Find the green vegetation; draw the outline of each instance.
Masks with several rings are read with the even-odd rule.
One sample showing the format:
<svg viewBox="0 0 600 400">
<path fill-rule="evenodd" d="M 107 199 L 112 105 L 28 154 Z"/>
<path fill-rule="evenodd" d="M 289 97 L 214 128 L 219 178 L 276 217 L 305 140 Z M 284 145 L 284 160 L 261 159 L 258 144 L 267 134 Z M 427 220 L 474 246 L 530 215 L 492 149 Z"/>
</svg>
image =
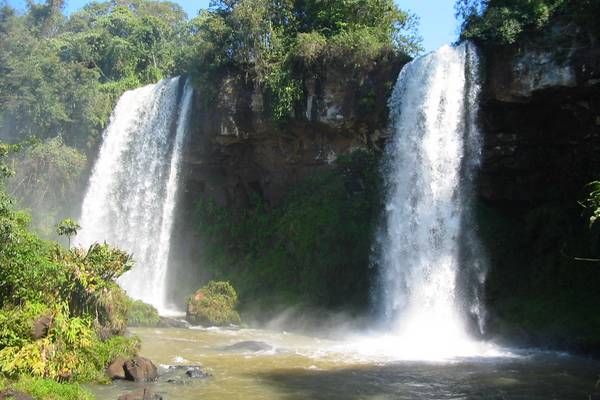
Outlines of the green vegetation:
<svg viewBox="0 0 600 400">
<path fill-rule="evenodd" d="M 590 228 L 597 222 L 600 217 L 600 181 L 594 181 L 589 184 L 590 192 L 588 196 L 583 205 L 591 211 L 591 215 L 589 219 Z"/>
<path fill-rule="evenodd" d="M 16 173 L 7 181 L 7 189 L 10 195 L 15 198 L 20 207 L 29 210 L 34 217 L 32 227 L 46 238 L 54 237 L 53 229 L 57 221 L 63 218 L 67 218 L 70 211 L 78 207 L 87 163 L 86 156 L 74 147 L 67 146 L 60 136 L 46 140 L 32 138 L 21 144 L 18 151 L 14 152 L 9 161 Z"/>
<path fill-rule="evenodd" d="M 151 305 L 147 304 L 142 301 L 138 300 L 133 300 L 129 302 L 128 315 L 128 326 L 155 326 L 159 324 L 160 318 L 157 310 Z"/>
<path fill-rule="evenodd" d="M 62 13 L 63 1 L 49 0 L 41 4 L 28 1 L 28 10 L 23 16 L 7 5 L 0 7 L 0 73 L 0 132 L 16 141 L 21 141 L 31 136 L 43 139 L 61 136 L 66 144 L 83 149 L 93 147 L 98 141 L 100 132 L 106 124 L 116 98 L 125 90 L 151 82 L 176 72 L 176 60 L 182 48 L 183 33 L 187 25 L 186 16 L 179 6 L 172 3 L 137 0 L 91 3 L 67 18 Z"/>
<path fill-rule="evenodd" d="M 492 266 L 486 282 L 486 296 L 491 319 L 489 329 L 504 337 L 520 340 L 526 345 L 535 344 L 574 349 L 587 352 L 597 348 L 600 343 L 600 299 L 597 295 L 600 285 L 600 275 L 597 262 L 580 261 L 597 258 L 600 253 L 600 232 L 595 225 L 591 230 L 586 225 L 580 209 L 575 202 L 571 207 L 565 207 L 564 201 L 539 205 L 524 212 L 502 210 L 481 204 L 478 217 L 481 228 L 481 234 Z"/>
<path fill-rule="evenodd" d="M 594 34 L 600 33 L 597 20 L 600 15 L 600 3 L 594 0 L 458 0 L 456 6 L 457 14 L 463 21 L 462 37 L 466 39 L 473 39 L 505 45 L 513 45 L 526 34 L 543 30 L 553 21 L 562 19 L 568 22 L 573 21 Z M 566 34 L 562 31 L 558 36 Z"/>
<path fill-rule="evenodd" d="M 28 0 L 26 13 L 21 14 L 4 2 L 0 1 L 0 140 L 24 144 L 22 151 L 14 155 L 11 163 L 17 174 L 8 183 L 8 190 L 20 208 L 29 210 L 34 217 L 32 227 L 46 238 L 54 238 L 54 228 L 58 220 L 70 217 L 79 206 L 88 170 L 88 160 L 98 146 L 101 132 L 107 124 L 116 100 L 124 91 L 182 72 L 184 43 L 189 34 L 189 25 L 185 13 L 175 3 L 143 0 L 114 0 L 91 3 L 67 17 L 62 13 L 64 0 L 48 0 L 40 3 Z"/>
<path fill-rule="evenodd" d="M 402 53 L 413 55 L 420 51 L 419 40 L 415 33 L 415 18 L 399 9 L 392 0 L 288 0 L 284 1 L 264 0 L 221 0 L 214 2 L 209 10 L 202 11 L 199 16 L 191 21 L 193 35 L 190 40 L 190 49 L 188 56 L 188 69 L 203 92 L 206 103 L 210 103 L 219 88 L 215 84 L 231 73 L 244 77 L 246 84 L 253 84 L 266 91 L 268 111 L 273 119 L 281 121 L 290 116 L 294 110 L 294 106 L 303 96 L 302 80 L 305 74 L 318 73 L 321 68 L 334 60 L 353 66 L 360 66 L 373 61 L 377 56 L 387 52 Z"/>
<path fill-rule="evenodd" d="M 15 382 L 11 382 L 7 380 L 0 380 L 0 390 L 13 390 L 26 393 L 30 395 L 36 400 L 93 400 L 93 395 L 77 384 L 60 383 L 52 380 L 46 379 L 24 377 Z"/>
<path fill-rule="evenodd" d="M 55 243 L 42 240 L 28 229 L 29 217 L 22 212 L 14 211 L 11 199 L 3 191 L 4 179 L 12 173 L 5 162 L 7 155 L 19 147 L 0 144 L 0 282 L 0 370 L 1 384 L 17 390 L 23 390 L 40 399 L 87 399 L 91 396 L 76 385 L 65 385 L 53 382 L 78 382 L 105 380 L 104 368 L 118 355 L 133 356 L 139 349 L 139 339 L 122 337 L 126 325 L 129 300 L 122 289 L 115 283 L 115 279 L 131 268 L 132 262 L 129 255 L 106 244 L 96 244 L 87 249 L 66 249 Z M 78 225 L 73 221 L 67 221 L 62 226 L 61 233 L 73 234 Z"/>
<path fill-rule="evenodd" d="M 198 199 L 198 227 L 203 246 L 200 262 L 204 270 L 210 271 L 214 279 L 229 280 L 238 289 L 242 307 L 268 304 L 271 311 L 275 303 L 282 307 L 301 305 L 362 310 L 369 304 L 369 291 L 374 275 L 369 263 L 370 249 L 379 214 L 382 209 L 381 186 L 377 156 L 360 151 L 339 158 L 333 170 L 320 172 L 299 185 L 280 207 L 270 209 L 257 198 L 253 209 L 236 212 L 204 199 Z"/>
<path fill-rule="evenodd" d="M 81 228 L 78 223 L 71 219 L 65 219 L 58 224 L 56 231 L 59 236 L 67 236 L 68 240 L 68 247 L 71 248 L 71 237 L 77 234 L 78 230 Z"/>
<path fill-rule="evenodd" d="M 195 324 L 213 326 L 223 326 L 231 324 L 238 324 L 241 322 L 240 317 L 236 310 L 238 300 L 236 291 L 229 282 L 210 281 L 188 298 L 186 318 L 190 323 Z"/>
</svg>

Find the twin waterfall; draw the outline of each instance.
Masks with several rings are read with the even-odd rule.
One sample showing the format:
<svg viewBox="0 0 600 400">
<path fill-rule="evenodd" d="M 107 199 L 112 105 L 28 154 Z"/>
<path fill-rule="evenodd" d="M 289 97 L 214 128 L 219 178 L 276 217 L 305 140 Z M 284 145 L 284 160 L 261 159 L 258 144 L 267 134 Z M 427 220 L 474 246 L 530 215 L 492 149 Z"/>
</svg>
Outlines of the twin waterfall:
<svg viewBox="0 0 600 400">
<path fill-rule="evenodd" d="M 478 287 L 483 283 L 484 275 L 474 223 L 470 218 L 473 176 L 480 159 L 481 139 L 476 124 L 479 88 L 478 79 L 478 57 L 473 45 L 466 43 L 456 47 L 445 46 L 406 65 L 400 74 L 389 103 L 394 134 L 393 142 L 388 146 L 383 174 L 387 184 L 386 226 L 380 237 L 382 273 L 380 306 L 388 329 L 399 340 L 395 350 L 404 354 L 457 355 L 469 355 L 476 351 L 467 333 L 466 315 L 471 314 L 480 318 Z"/>
<path fill-rule="evenodd" d="M 481 143 L 476 121 L 479 88 L 477 53 L 470 43 L 454 47 L 446 46 L 405 66 L 400 75 L 389 103 L 394 137 L 387 150 L 383 170 L 387 186 L 386 225 L 380 236 L 381 284 L 379 290 L 379 309 L 384 316 L 390 344 L 378 339 L 378 344 L 407 356 L 473 355 L 478 344 L 469 339 L 467 315 L 480 318 L 479 291 L 485 275 L 471 212 L 473 176 L 479 164 Z M 186 135 L 193 92 L 188 84 L 182 85 L 178 77 L 127 92 L 119 100 L 104 138 L 83 205 L 81 220 L 82 230 L 76 241 L 82 246 L 97 241 L 106 241 L 130 251 L 136 262 L 134 269 L 122 278 L 121 283 L 131 296 L 155 305 L 161 313 L 167 310 L 165 286 L 182 148 Z"/>
<path fill-rule="evenodd" d="M 87 246 L 94 242 L 106 242 L 127 250 L 134 256 L 135 267 L 122 277 L 120 282 L 129 295 L 153 305 L 162 313 L 168 312 L 166 285 L 171 235 L 176 204 L 182 149 L 187 133 L 193 95 L 191 85 L 180 78 L 173 78 L 124 93 L 117 104 L 108 127 L 103 134 L 103 142 L 90 179 L 88 190 L 84 199 L 80 221 L 82 228 L 76 239 L 77 245 Z"/>
</svg>

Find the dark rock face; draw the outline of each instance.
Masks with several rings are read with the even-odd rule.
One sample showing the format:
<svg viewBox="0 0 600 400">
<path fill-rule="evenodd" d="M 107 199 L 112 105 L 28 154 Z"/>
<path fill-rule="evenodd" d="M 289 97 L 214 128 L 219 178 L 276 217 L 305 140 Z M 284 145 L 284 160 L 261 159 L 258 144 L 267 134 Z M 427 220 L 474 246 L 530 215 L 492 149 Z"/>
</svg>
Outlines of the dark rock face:
<svg viewBox="0 0 600 400">
<path fill-rule="evenodd" d="M 298 180 L 321 168 L 326 168 L 338 156 L 359 148 L 378 148 L 387 134 L 387 99 L 405 59 L 386 54 L 368 66 L 360 69 L 343 65 L 341 61 L 316 74 L 306 76 L 303 80 L 305 103 L 297 104 L 293 115 L 282 125 L 269 120 L 266 94 L 251 82 L 246 84 L 242 76 L 226 76 L 220 84 L 220 95 L 215 103 L 204 105 L 201 93 L 196 96 L 196 109 L 188 154 L 185 163 L 187 189 L 196 194 L 203 193 L 222 204 L 236 206 L 247 206 L 250 197 L 258 195 L 271 205 L 277 204 Z"/>
<path fill-rule="evenodd" d="M 522 345 L 546 346 L 590 353 L 600 353 L 600 319 L 588 319 L 600 306 L 596 293 L 600 290 L 600 276 L 595 265 L 575 260 L 575 256 L 595 258 L 600 250 L 597 237 L 588 227 L 585 211 L 578 203 L 587 196 L 586 184 L 600 177 L 600 49 L 597 41 L 576 41 L 561 54 L 554 52 L 550 39 L 543 36 L 521 44 L 521 48 L 483 48 L 485 83 L 480 112 L 481 127 L 484 137 L 483 156 L 479 182 L 480 229 L 489 258 L 489 270 L 486 288 L 489 318 L 488 334 Z M 581 321 L 586 321 L 584 330 Z"/>
<path fill-rule="evenodd" d="M 485 49 L 487 80 L 481 110 L 482 127 L 485 137 L 481 183 L 481 196 L 493 202 L 530 203 L 551 199 L 560 199 L 564 193 L 578 191 L 600 171 L 600 48 L 580 45 L 565 59 L 559 61 L 557 54 L 528 45 L 521 49 Z"/>
<path fill-rule="evenodd" d="M 124 367 L 125 371 L 126 379 L 138 382 L 152 381 L 158 379 L 158 370 L 156 366 L 152 361 L 143 357 L 136 357 L 132 359 L 125 362 Z"/>
<path fill-rule="evenodd" d="M 137 391 L 125 394 L 118 397 L 118 400 L 161 400 L 164 398 L 158 394 L 153 392 L 146 388 L 144 389 Z"/>
<path fill-rule="evenodd" d="M 274 348 L 265 342 L 253 341 L 242 341 L 231 345 L 222 347 L 222 350 L 226 351 L 237 352 L 235 351 L 244 352 L 251 352 L 268 351 Z"/>
</svg>

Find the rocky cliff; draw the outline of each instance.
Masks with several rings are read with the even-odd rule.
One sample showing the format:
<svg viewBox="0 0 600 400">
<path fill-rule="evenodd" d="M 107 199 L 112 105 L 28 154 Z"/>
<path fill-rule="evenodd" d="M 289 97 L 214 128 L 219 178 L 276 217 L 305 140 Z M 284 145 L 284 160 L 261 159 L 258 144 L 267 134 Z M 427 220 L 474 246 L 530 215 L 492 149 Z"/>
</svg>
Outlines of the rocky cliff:
<svg viewBox="0 0 600 400">
<path fill-rule="evenodd" d="M 369 192 L 377 179 L 371 171 L 376 167 L 376 157 L 367 156 L 367 161 L 359 160 L 342 171 L 335 160 L 356 150 L 380 150 L 388 137 L 387 101 L 399 72 L 408 59 L 394 54 L 383 54 L 365 65 L 348 65 L 342 58 L 313 71 L 301 70 L 298 77 L 303 85 L 304 96 L 286 121 L 274 121 L 269 115 L 269 96 L 242 73 L 230 72 L 214 85 L 218 87 L 216 100 L 208 103 L 200 90 L 196 92 L 193 122 L 183 168 L 183 195 L 178 224 L 180 228 L 174 240 L 174 265 L 180 265 L 170 278 L 175 292 L 187 295 L 197 289 L 212 271 L 218 270 L 221 278 L 236 283 L 242 303 L 255 300 L 263 300 L 269 291 L 275 297 L 289 292 L 300 292 L 303 284 L 311 286 L 302 295 L 315 301 L 368 303 L 368 280 L 363 278 L 369 269 L 369 240 L 363 239 L 347 248 L 346 242 L 371 235 L 371 210 L 381 208 L 368 199 L 378 195 Z M 237 228 L 237 239 L 225 238 L 203 232 L 197 206 L 200 200 L 214 201 L 221 212 L 242 214 L 258 205 L 266 210 L 254 236 Z M 290 195 L 311 177 L 322 179 L 306 188 L 290 203 Z M 270 243 L 251 256 L 243 253 L 254 246 L 255 237 Z M 268 268 L 273 268 L 265 278 L 260 271 L 241 278 L 244 271 Z M 290 268 L 276 261 L 282 257 L 297 264 Z M 308 233 L 289 237 L 287 231 L 300 229 Z M 333 228 L 326 223 L 337 219 L 341 221 Z M 289 298 L 288 302 L 298 301 L 299 293 Z M 339 215 L 322 215 L 328 209 Z M 220 219 L 221 227 L 233 221 Z M 261 290 L 261 286 L 270 285 L 270 290 Z M 365 176 L 371 177 L 368 183 L 362 182 Z M 319 202 L 318 211 L 311 204 Z M 326 281 L 326 288 L 316 289 Z M 340 275 L 343 268 L 352 270 Z M 246 225 L 258 222 L 246 220 Z M 320 251 L 310 249 L 320 245 Z M 331 274 L 339 277 L 331 280 Z"/>
<path fill-rule="evenodd" d="M 295 183 L 317 171 L 328 168 L 338 155 L 345 154 L 357 149 L 380 149 L 387 132 L 387 100 L 399 71 L 407 59 L 393 54 L 385 54 L 363 66 L 346 65 L 342 59 L 323 67 L 318 71 L 304 71 L 301 75 L 305 99 L 296 105 L 294 113 L 285 122 L 276 122 L 269 118 L 266 103 L 268 99 L 263 90 L 240 74 L 228 74 L 217 84 L 219 88 L 216 101 L 207 105 L 200 92 L 196 97 L 195 122 L 185 167 L 188 191 L 205 194 L 222 204 L 235 207 L 247 205 L 251 196 L 258 196 L 271 206 L 279 204 Z"/>
<path fill-rule="evenodd" d="M 600 177 L 600 48 L 592 37 L 580 34 L 574 26 L 553 28 L 511 48 L 490 46 L 483 46 L 485 87 L 481 105 L 481 123 L 485 138 L 479 187 L 480 199 L 479 213 L 482 233 L 487 243 L 490 268 L 487 285 L 488 308 L 490 312 L 489 333 L 528 345 L 548 346 L 595 352 L 600 349 L 600 302 L 597 295 L 600 290 L 600 274 L 597 263 L 583 260 L 597 257 L 600 251 L 597 228 L 588 229 L 586 210 L 579 204 L 587 195 L 586 184 Z M 559 31 L 563 40 L 556 40 Z"/>
</svg>

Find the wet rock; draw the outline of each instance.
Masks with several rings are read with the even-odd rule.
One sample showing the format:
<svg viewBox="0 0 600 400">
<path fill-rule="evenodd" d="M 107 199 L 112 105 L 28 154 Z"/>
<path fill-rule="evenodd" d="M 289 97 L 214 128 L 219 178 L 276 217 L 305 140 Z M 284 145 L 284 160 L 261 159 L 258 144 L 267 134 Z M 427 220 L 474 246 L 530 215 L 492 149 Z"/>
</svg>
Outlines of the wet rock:
<svg viewBox="0 0 600 400">
<path fill-rule="evenodd" d="M 154 392 L 153 392 L 146 388 L 130 393 L 124 394 L 118 397 L 118 400 L 163 400 L 162 396 Z"/>
<path fill-rule="evenodd" d="M 171 378 L 166 380 L 167 383 L 177 385 L 185 385 L 189 383 L 189 381 L 183 379 Z"/>
<path fill-rule="evenodd" d="M 31 330 L 31 335 L 34 340 L 37 340 L 43 338 L 47 335 L 49 329 L 53 321 L 53 317 L 50 315 L 43 315 L 35 321 Z"/>
<path fill-rule="evenodd" d="M 126 379 L 131 380 L 138 382 L 141 381 L 152 381 L 157 379 L 158 375 L 158 370 L 155 364 L 150 360 L 143 357 L 136 357 L 132 359 L 127 361 L 124 364 Z"/>
<path fill-rule="evenodd" d="M 173 373 L 183 373 L 187 378 L 196 379 L 202 379 L 207 378 L 213 375 L 203 370 L 202 366 L 198 365 L 167 365 L 167 371 Z M 179 379 L 178 377 L 168 378 L 167 382 L 180 384 L 181 383 L 187 383 L 187 381 Z"/>
<path fill-rule="evenodd" d="M 34 400 L 33 397 L 26 393 L 9 389 L 4 390 L 0 391 L 0 400 L 8 399 L 15 400 Z"/>
<path fill-rule="evenodd" d="M 158 324 L 158 327 L 167 328 L 178 328 L 183 329 L 191 327 L 188 321 L 173 318 L 165 317 L 160 317 L 160 320 Z"/>
<path fill-rule="evenodd" d="M 107 367 L 106 372 L 108 376 L 111 380 L 120 379 L 126 379 L 125 366 L 127 359 L 123 356 L 118 357 Z"/>
<path fill-rule="evenodd" d="M 196 379 L 200 379 L 207 378 L 211 376 L 211 374 L 204 371 L 203 371 L 201 367 L 197 366 L 192 366 L 194 367 L 189 367 L 185 372 L 185 373 L 189 378 Z"/>
<path fill-rule="evenodd" d="M 229 346 L 222 347 L 222 350 L 229 351 L 248 351 L 252 352 L 267 351 L 272 350 L 274 347 L 264 342 L 256 341 L 242 341 Z"/>
</svg>

